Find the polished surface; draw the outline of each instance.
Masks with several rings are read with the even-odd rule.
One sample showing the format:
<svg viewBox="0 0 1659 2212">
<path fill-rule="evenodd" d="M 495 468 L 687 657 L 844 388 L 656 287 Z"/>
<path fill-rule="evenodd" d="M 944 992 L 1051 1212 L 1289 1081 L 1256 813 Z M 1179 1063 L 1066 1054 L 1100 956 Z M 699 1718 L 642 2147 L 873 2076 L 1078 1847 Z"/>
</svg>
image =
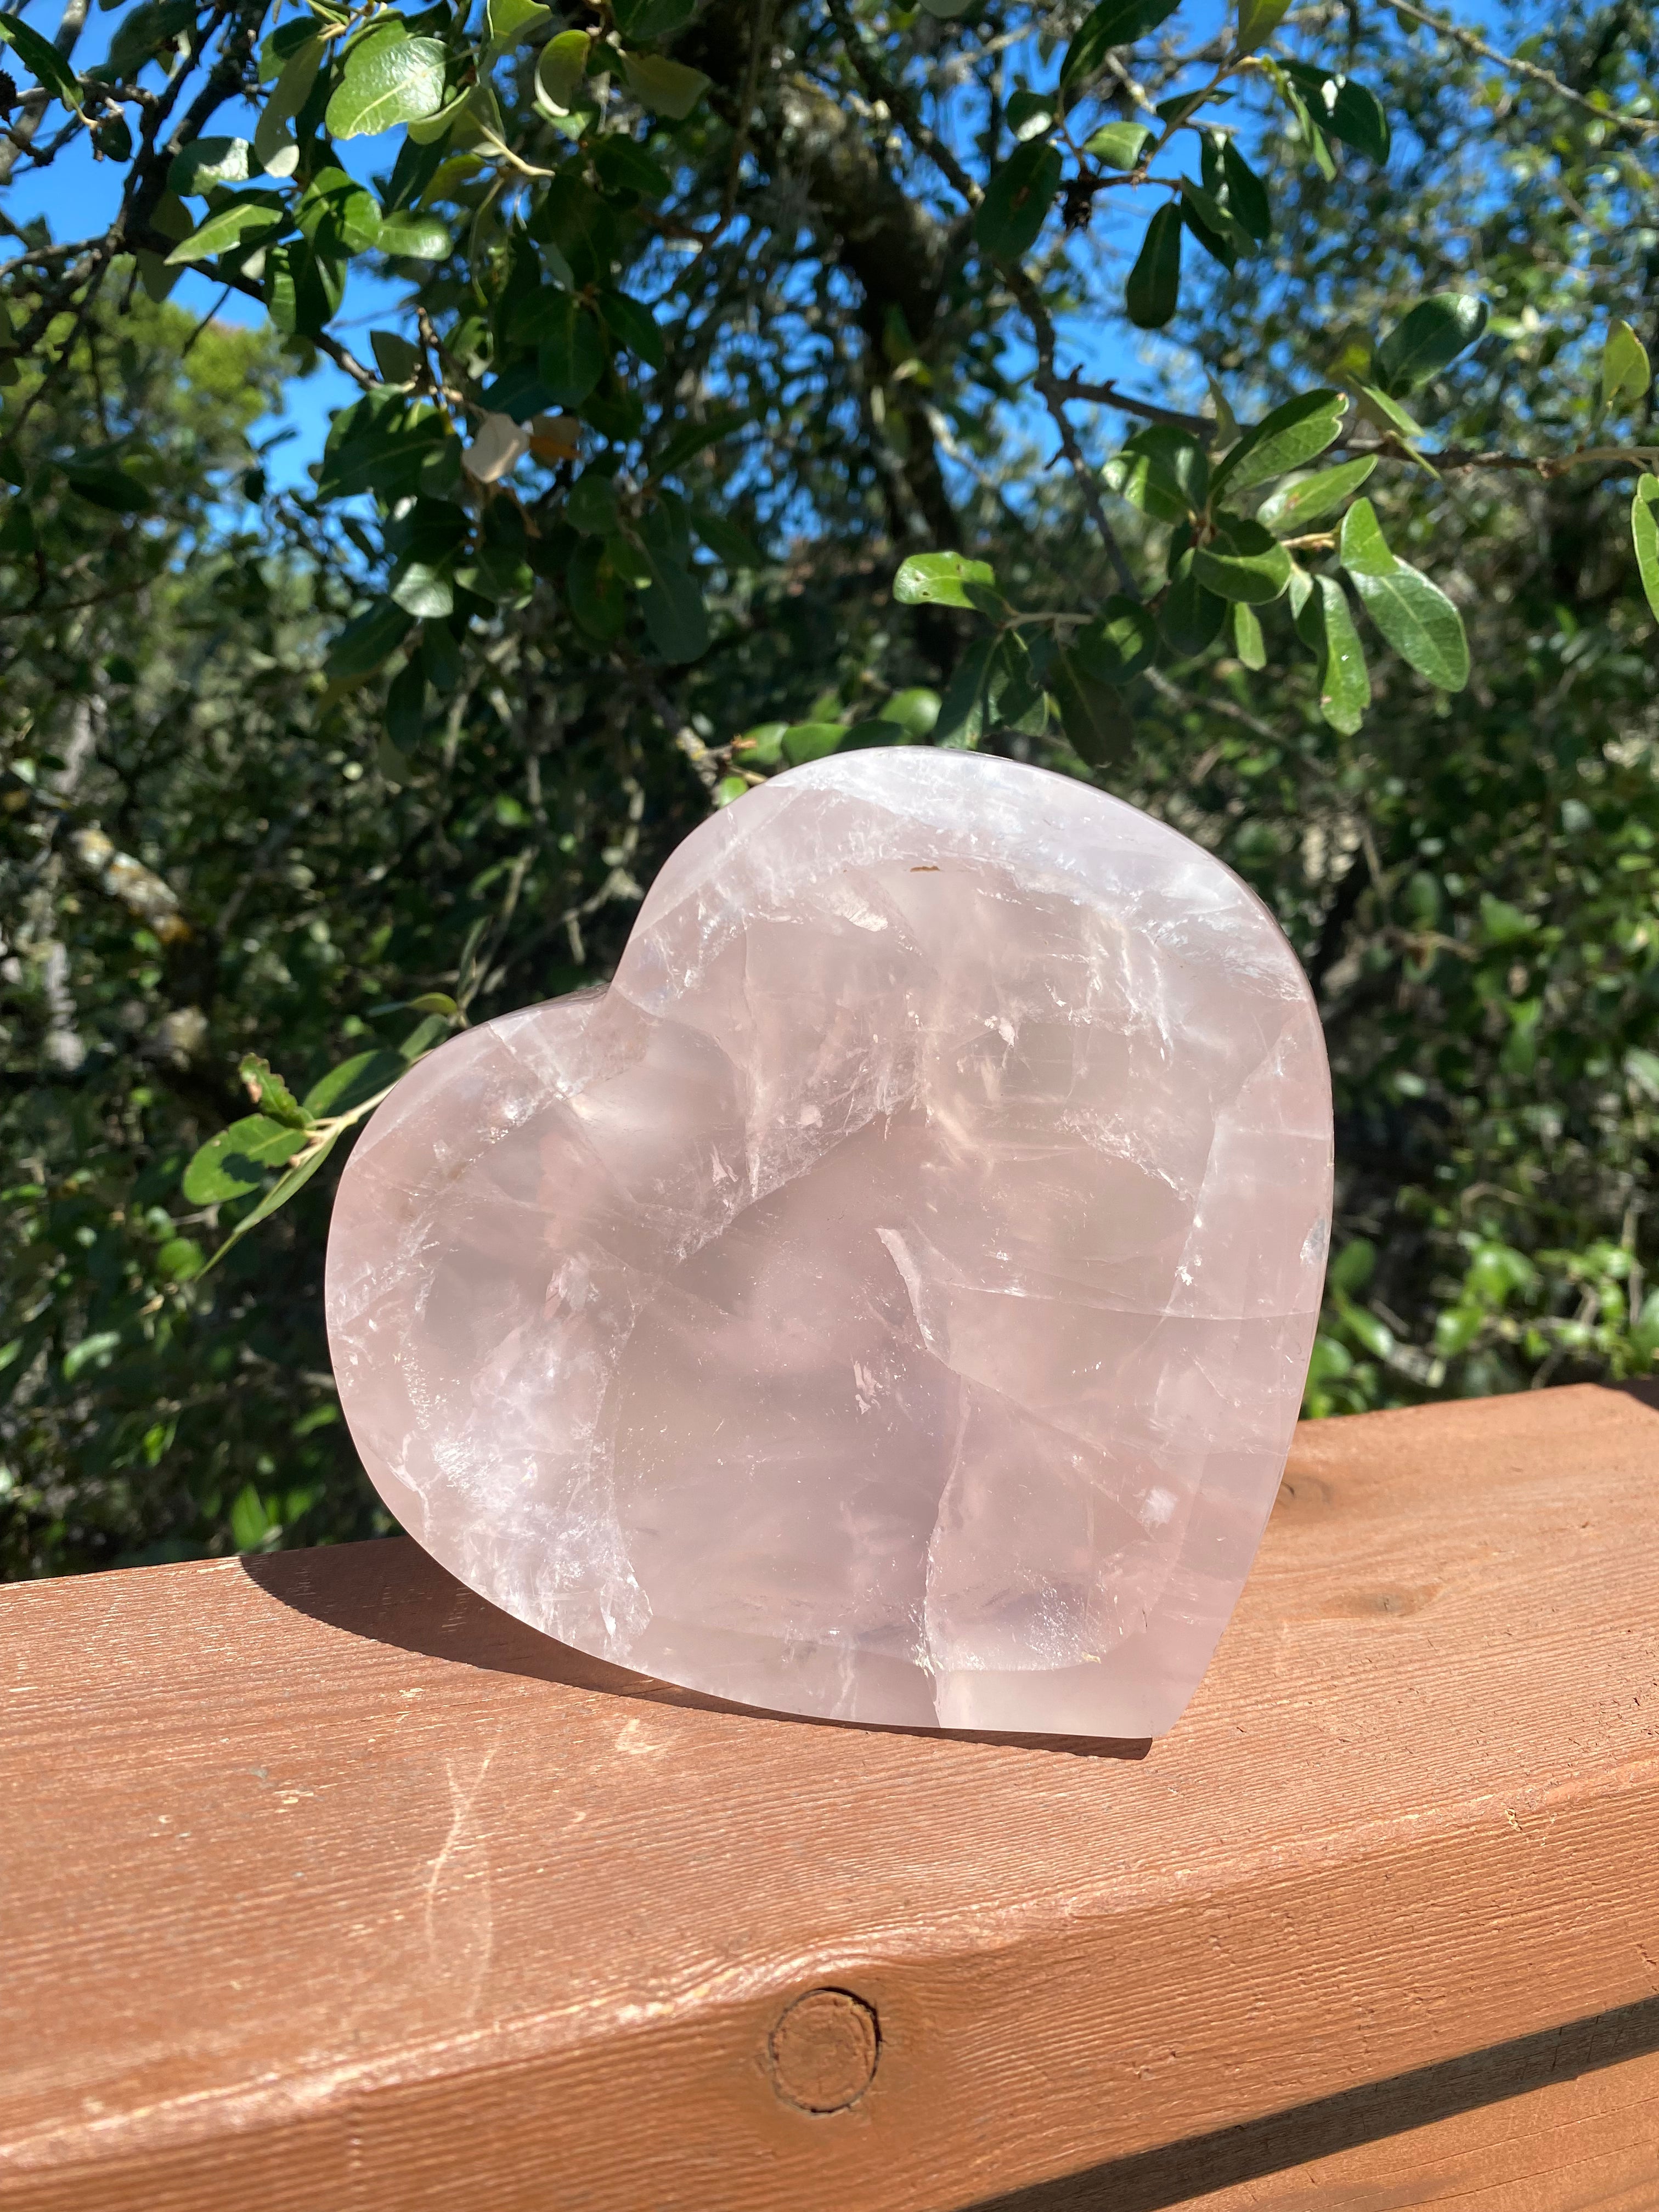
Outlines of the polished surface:
<svg viewBox="0 0 1659 2212">
<path fill-rule="evenodd" d="M 1322 1289 L 1330 1201 L 1331 1119 L 1322 1039 L 1302 973 L 1266 908 L 1214 858 L 1153 819 L 1069 779 L 981 756 L 908 748 L 824 761 L 772 781 L 699 827 L 661 871 L 609 990 L 516 1013 L 459 1037 L 410 1074 L 367 1129 L 343 1177 L 329 1249 L 328 1322 L 344 1409 L 368 1471 L 404 1526 L 482 1595 L 581 1650 L 665 1679 L 771 1708 L 866 1721 L 1133 1737 L 1166 1730 L 1196 1687 L 1250 1565 L 1290 1443 Z"/>
</svg>

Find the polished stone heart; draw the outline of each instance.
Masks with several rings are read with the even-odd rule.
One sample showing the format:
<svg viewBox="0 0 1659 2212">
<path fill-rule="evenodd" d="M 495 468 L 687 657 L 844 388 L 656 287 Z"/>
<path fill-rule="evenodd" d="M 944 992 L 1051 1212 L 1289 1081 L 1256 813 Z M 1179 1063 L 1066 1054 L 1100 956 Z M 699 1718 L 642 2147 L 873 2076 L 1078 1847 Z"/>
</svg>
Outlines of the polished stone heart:
<svg viewBox="0 0 1659 2212">
<path fill-rule="evenodd" d="M 1332 1119 L 1322 1036 L 1305 980 L 1268 910 L 1218 860 L 1162 823 L 1075 781 L 991 757 L 922 748 L 833 757 L 773 779 L 696 829 L 655 880 L 610 988 L 516 1012 L 459 1036 L 410 1072 L 367 1128 L 342 1179 L 328 1252 L 327 1318 L 343 1407 L 364 1464 L 399 1522 L 459 1577 L 504 1609 L 586 1651 L 675 1682 L 764 1707 L 861 1721 L 1134 1738 L 1167 1730 L 1194 1692 L 1243 1582 L 1276 1492 L 1297 1413 L 1320 1300 L 1331 1201 Z"/>
</svg>

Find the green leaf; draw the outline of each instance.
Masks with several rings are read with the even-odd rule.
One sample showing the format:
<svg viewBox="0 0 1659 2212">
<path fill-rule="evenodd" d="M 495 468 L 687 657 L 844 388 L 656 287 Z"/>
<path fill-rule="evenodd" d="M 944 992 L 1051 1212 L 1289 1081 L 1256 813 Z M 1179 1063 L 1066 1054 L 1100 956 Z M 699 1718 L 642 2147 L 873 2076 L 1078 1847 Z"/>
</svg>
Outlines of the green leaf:
<svg viewBox="0 0 1659 2212">
<path fill-rule="evenodd" d="M 315 42 L 318 19 L 306 12 L 281 24 L 261 41 L 258 57 L 258 81 L 261 85 L 278 81 L 289 61 L 306 45 Z"/>
<path fill-rule="evenodd" d="M 1488 312 L 1486 302 L 1478 297 L 1444 292 L 1419 301 L 1377 348 L 1376 361 L 1379 383 L 1390 394 L 1412 389 L 1440 372 L 1478 339 L 1486 327 Z"/>
<path fill-rule="evenodd" d="M 414 560 L 400 568 L 391 583 L 390 596 L 409 616 L 420 619 L 441 619 L 451 614 L 454 602 L 454 586 L 448 571 Z"/>
<path fill-rule="evenodd" d="M 148 489 L 118 466 L 87 463 L 64 464 L 63 474 L 70 489 L 80 497 L 106 511 L 125 515 L 151 511 L 155 502 Z"/>
<path fill-rule="evenodd" d="M 301 1130 L 308 1127 L 312 1117 L 304 1110 L 283 1079 L 272 1069 L 264 1055 L 246 1054 L 239 1065 L 239 1074 L 263 1116 Z"/>
<path fill-rule="evenodd" d="M 382 217 L 377 242 L 380 251 L 392 258 L 438 262 L 447 258 L 453 250 L 453 242 L 446 225 L 431 215 L 404 211 Z"/>
<path fill-rule="evenodd" d="M 331 641 L 325 665 L 331 681 L 343 681 L 367 676 L 379 667 L 400 644 L 415 618 L 391 597 L 380 599 L 348 624 Z"/>
<path fill-rule="evenodd" d="M 1376 1257 L 1376 1246 L 1365 1238 L 1349 1240 L 1331 1262 L 1328 1273 L 1328 1282 L 1331 1290 L 1351 1297 L 1361 1291 L 1374 1273 Z"/>
<path fill-rule="evenodd" d="M 376 392 L 335 416 L 325 445 L 317 494 L 327 501 L 371 491 L 387 501 L 416 492 L 424 466 L 445 449 L 453 435 L 447 416 L 424 401 L 412 400 L 401 393 Z"/>
<path fill-rule="evenodd" d="M 641 302 L 613 289 L 601 292 L 597 301 L 599 311 L 609 332 L 647 366 L 657 370 L 664 367 L 666 356 L 662 334 L 649 310 Z"/>
<path fill-rule="evenodd" d="M 316 1120 L 332 1119 L 350 1112 L 376 1097 L 405 1073 L 406 1062 L 400 1053 L 380 1048 L 354 1056 L 329 1071 L 306 1095 L 301 1103 Z"/>
<path fill-rule="evenodd" d="M 1438 689 L 1454 692 L 1463 689 L 1469 673 L 1468 647 L 1462 617 L 1453 603 L 1426 577 L 1388 550 L 1369 500 L 1360 499 L 1344 517 L 1338 556 L 1352 576 L 1368 613 L 1385 638 L 1414 670 Z"/>
<path fill-rule="evenodd" d="M 337 1140 L 337 1134 L 331 1136 L 282 1175 L 260 1201 L 239 1222 L 208 1263 L 208 1268 L 215 1267 L 241 1238 L 287 1203 L 308 1182 L 328 1158 Z"/>
<path fill-rule="evenodd" d="M 788 765 L 795 768 L 812 760 L 825 757 L 838 750 L 850 733 L 845 724 L 805 723 L 787 726 L 781 736 L 780 750 Z"/>
<path fill-rule="evenodd" d="M 684 120 L 698 104 L 711 81 L 702 72 L 663 57 L 624 52 L 621 58 L 623 73 L 629 92 L 645 106 L 673 120 Z"/>
<path fill-rule="evenodd" d="M 337 251 L 324 252 L 303 240 L 270 247 L 265 260 L 265 292 L 272 321 L 287 334 L 319 337 L 337 310 L 343 295 L 348 248 L 336 239 Z"/>
<path fill-rule="evenodd" d="M 1601 381 L 1602 404 L 1608 408 L 1623 398 L 1636 403 L 1645 398 L 1653 380 L 1648 352 L 1629 323 L 1616 318 L 1610 325 L 1603 349 Z"/>
<path fill-rule="evenodd" d="M 1272 411 L 1263 422 L 1247 432 L 1216 468 L 1211 496 L 1219 498 L 1224 488 L 1235 494 L 1303 466 L 1327 448 L 1340 435 L 1347 405 L 1344 393 L 1322 389 L 1299 395 Z"/>
<path fill-rule="evenodd" d="M 936 744 L 953 749 L 973 749 L 993 719 L 988 683 L 1000 639 L 994 632 L 978 638 L 957 666 L 946 688 L 933 736 Z"/>
<path fill-rule="evenodd" d="M 1055 98 L 1052 94 L 1021 89 L 1014 92 L 1007 100 L 1005 114 L 1009 129 L 1017 141 L 1022 142 L 1042 135 L 1052 128 L 1056 119 L 1057 109 Z"/>
<path fill-rule="evenodd" d="M 622 631 L 627 620 L 627 598 L 623 580 L 608 561 L 605 541 L 585 539 L 572 556 L 565 578 L 565 588 L 573 617 L 587 635 L 600 643 L 611 643 Z"/>
<path fill-rule="evenodd" d="M 250 1482 L 240 1492 L 230 1509 L 229 1523 L 234 1546 L 238 1553 L 252 1553 L 257 1549 L 276 1524 L 269 1519 L 257 1488 Z"/>
<path fill-rule="evenodd" d="M 344 171 L 333 167 L 322 168 L 313 178 L 295 207 L 295 218 L 302 234 L 318 252 L 326 258 L 341 258 L 368 251 L 379 242 L 383 227 L 380 207 L 371 193 Z"/>
<path fill-rule="evenodd" d="M 590 144 L 589 158 L 605 191 L 614 195 L 635 195 L 646 199 L 663 198 L 672 191 L 672 182 L 667 172 L 635 140 L 623 131 L 612 131 L 604 134 Z"/>
<path fill-rule="evenodd" d="M 388 686 L 386 714 L 386 734 L 392 745 L 406 755 L 417 747 L 424 734 L 428 679 L 421 653 L 410 658 Z"/>
<path fill-rule="evenodd" d="M 307 1133 L 259 1114 L 239 1119 L 199 1149 L 187 1165 L 182 1181 L 183 1195 L 195 1206 L 222 1203 L 262 1187 L 267 1168 L 282 1164 L 307 1142 Z"/>
<path fill-rule="evenodd" d="M 678 473 L 686 463 L 709 447 L 719 442 L 746 425 L 751 418 L 748 410 L 727 410 L 718 412 L 702 422 L 686 422 L 672 436 L 652 465 L 653 478 L 661 478 Z"/>
<path fill-rule="evenodd" d="M 1116 685 L 1126 682 L 1151 665 L 1157 653 L 1158 634 L 1154 620 L 1145 606 L 1121 594 L 1108 599 L 1097 617 L 1075 632 L 1067 648 L 1069 656 L 1085 673 L 1103 685 Z"/>
<path fill-rule="evenodd" d="M 1646 472 L 1638 480 L 1631 511 L 1632 538 L 1640 580 L 1651 611 L 1659 619 L 1659 477 Z"/>
<path fill-rule="evenodd" d="M 204 196 L 215 186 L 246 182 L 249 175 L 249 142 L 244 139 L 220 137 L 193 141 L 183 147 L 173 160 L 167 173 L 167 188 L 182 197 Z"/>
<path fill-rule="evenodd" d="M 1376 456 L 1368 455 L 1300 478 L 1272 495 L 1257 511 L 1256 520 L 1281 538 L 1299 533 L 1305 526 L 1337 510 L 1370 477 L 1376 466 Z"/>
<path fill-rule="evenodd" d="M 728 519 L 695 501 L 689 511 L 696 535 L 726 568 L 733 573 L 757 568 L 764 565 L 767 556 L 745 532 Z"/>
<path fill-rule="evenodd" d="M 422 149 L 437 149 L 441 156 L 443 145 L 470 117 L 475 127 L 481 123 L 491 125 L 487 85 L 476 83 L 449 97 L 434 112 L 406 125 L 406 140 Z"/>
<path fill-rule="evenodd" d="M 1143 329 L 1162 329 L 1173 317 L 1178 302 L 1182 220 L 1179 206 L 1167 204 L 1153 214 L 1126 288 L 1126 305 L 1131 322 Z"/>
<path fill-rule="evenodd" d="M 1396 399 L 1374 385 L 1361 383 L 1358 388 L 1363 396 L 1362 412 L 1383 429 L 1399 433 L 1405 441 L 1419 440 L 1424 434 L 1422 427 Z"/>
<path fill-rule="evenodd" d="M 208 214 L 199 227 L 166 257 L 169 266 L 201 261 L 263 237 L 273 236 L 287 225 L 287 210 L 269 193 L 252 193 L 239 198 Z"/>
<path fill-rule="evenodd" d="M 1367 499 L 1357 500 L 1344 519 L 1339 538 L 1339 558 L 1352 574 L 1389 575 L 1398 565 L 1396 557 L 1387 545 L 1371 502 Z"/>
<path fill-rule="evenodd" d="M 79 79 L 55 46 L 14 13 L 0 9 L 0 40 L 12 46 L 19 58 L 42 86 L 58 97 L 63 106 L 70 110 L 79 108 L 81 95 Z"/>
<path fill-rule="evenodd" d="M 1340 733 L 1352 735 L 1359 728 L 1372 696 L 1362 647 L 1345 594 L 1334 579 L 1316 577 L 1295 617 L 1298 635 L 1315 653 L 1319 666 L 1321 711 L 1326 721 Z"/>
<path fill-rule="evenodd" d="M 611 477 L 598 470 L 589 469 L 574 483 L 567 498 L 565 511 L 568 521 L 585 535 L 603 538 L 610 536 L 618 529 L 618 512 L 616 486 Z"/>
<path fill-rule="evenodd" d="M 1127 753 L 1134 730 L 1120 691 L 1109 683 L 1103 682 L 1078 653 L 1075 640 L 1072 645 L 1057 647 L 1047 674 L 1066 735 L 1079 757 L 1092 766 L 1102 766 Z"/>
<path fill-rule="evenodd" d="M 1237 216 L 1213 195 L 1183 179 L 1182 210 L 1187 228 L 1212 256 L 1231 270 L 1240 253 L 1253 251 L 1255 240 Z"/>
<path fill-rule="evenodd" d="M 914 741 L 921 742 L 932 733 L 940 716 L 941 701 L 939 695 L 928 687 L 908 687 L 891 695 L 880 709 L 880 719 L 895 726 Z"/>
<path fill-rule="evenodd" d="M 894 579 L 893 597 L 901 605 L 934 605 L 999 612 L 1002 605 L 991 565 L 953 551 L 909 556 L 901 565 Z"/>
<path fill-rule="evenodd" d="M 135 78 L 146 62 L 161 49 L 170 45 L 196 21 L 197 10 L 193 0 L 143 0 L 125 16 L 112 40 L 111 48 L 99 75 L 118 82 Z"/>
<path fill-rule="evenodd" d="M 1044 139 L 1021 143 L 992 176 L 974 220 L 974 236 L 983 251 L 1000 259 L 1018 260 L 1036 241 L 1060 187 L 1063 164 L 1059 149 Z"/>
<path fill-rule="evenodd" d="M 67 1352 L 61 1364 L 64 1380 L 73 1382 L 88 1366 L 106 1367 L 122 1340 L 118 1331 L 104 1331 L 88 1336 L 75 1346 Z"/>
<path fill-rule="evenodd" d="M 613 0 L 612 14 L 617 27 L 626 40 L 648 42 L 669 37 L 684 27 L 696 13 L 696 0 Z"/>
<path fill-rule="evenodd" d="M 406 384 L 412 379 L 422 361 L 421 349 L 415 343 L 396 333 L 374 330 L 370 334 L 370 345 L 380 373 L 386 383 L 396 385 Z"/>
<path fill-rule="evenodd" d="M 538 340 L 537 367 L 549 404 L 562 407 L 576 407 L 592 393 L 605 367 L 605 347 L 600 326 L 590 310 L 570 295 L 550 290 L 543 297 L 535 325 Z"/>
<path fill-rule="evenodd" d="M 1485 892 L 1480 899 L 1480 934 L 1485 945 L 1499 948 L 1513 945 L 1531 934 L 1538 925 L 1519 907 Z"/>
<path fill-rule="evenodd" d="M 1270 200 L 1265 184 L 1240 154 L 1233 138 L 1229 137 L 1223 146 L 1221 159 L 1231 210 L 1257 243 L 1265 243 L 1272 237 L 1273 228 Z"/>
<path fill-rule="evenodd" d="M 1235 651 L 1242 665 L 1253 671 L 1260 671 L 1266 666 L 1266 647 L 1260 620 L 1252 606 L 1247 601 L 1238 600 L 1233 603 L 1231 612 Z"/>
<path fill-rule="evenodd" d="M 1133 43 L 1162 23 L 1175 9 L 1180 0 L 1099 0 L 1073 37 L 1062 62 L 1060 82 L 1065 90 L 1080 85 L 1099 71 L 1111 49 Z"/>
<path fill-rule="evenodd" d="M 1094 132 L 1085 143 L 1082 150 L 1103 166 L 1125 172 L 1132 171 L 1138 164 L 1155 134 L 1149 126 L 1132 122 L 1116 122 L 1103 126 Z"/>
<path fill-rule="evenodd" d="M 189 1237 L 174 1237 L 165 1241 L 156 1251 L 155 1262 L 155 1274 L 162 1280 L 180 1283 L 189 1281 L 202 1272 L 205 1256 L 199 1243 Z"/>
<path fill-rule="evenodd" d="M 499 544 L 486 544 L 478 550 L 471 562 L 457 568 L 456 581 L 463 589 L 491 604 L 520 606 L 527 604 L 534 590 L 535 573 L 520 553 Z"/>
<path fill-rule="evenodd" d="M 415 123 L 436 113 L 444 104 L 445 49 L 435 39 L 411 36 L 400 27 L 374 32 L 352 46 L 347 57 L 343 78 L 329 101 L 325 118 L 327 131 L 337 139 L 376 135 L 399 124 Z"/>
<path fill-rule="evenodd" d="M 1048 702 L 1024 639 L 1017 631 L 1002 635 L 990 672 L 990 695 L 996 725 L 1037 736 L 1046 729 L 1048 715 Z"/>
<path fill-rule="evenodd" d="M 1387 1360 L 1395 1349 L 1393 1332 L 1377 1317 L 1338 1292 L 1334 1301 L 1342 1322 L 1363 1347 L 1376 1358 Z"/>
<path fill-rule="evenodd" d="M 1175 524 L 1203 512 L 1210 493 L 1210 469 L 1205 450 L 1194 436 L 1173 425 L 1152 424 L 1132 435 L 1119 453 L 1106 463 L 1101 474 L 1109 488 L 1154 520 Z"/>
<path fill-rule="evenodd" d="M 532 35 L 553 20 L 553 10 L 538 0 L 487 0 L 485 16 L 486 36 L 492 55 L 500 53 Z"/>
<path fill-rule="evenodd" d="M 1390 148 L 1390 133 L 1387 117 L 1376 96 L 1352 79 L 1328 73 L 1312 64 L 1288 60 L 1280 65 L 1307 97 L 1309 112 L 1322 130 L 1380 165 L 1387 161 Z"/>
<path fill-rule="evenodd" d="M 1255 51 L 1269 39 L 1289 9 L 1291 0 L 1239 0 L 1236 52 L 1241 58 Z"/>
<path fill-rule="evenodd" d="M 650 640 L 665 661 L 676 666 L 696 660 L 708 649 L 709 633 L 707 611 L 700 588 L 690 570 L 661 546 L 645 543 L 641 549 L 650 578 L 649 588 L 642 594 L 641 609 Z"/>
<path fill-rule="evenodd" d="M 1388 161 L 1392 137 L 1386 112 L 1374 94 L 1352 79 L 1341 80 L 1334 102 L 1328 107 L 1324 127 L 1380 167 Z"/>
<path fill-rule="evenodd" d="M 585 78 L 592 40 L 587 32 L 569 29 L 558 33 L 545 44 L 538 59 L 534 82 L 539 93 L 556 113 L 568 113 Z"/>
<path fill-rule="evenodd" d="M 1281 596 L 1289 584 L 1292 564 L 1288 552 L 1259 522 L 1228 515 L 1219 518 L 1212 541 L 1194 550 L 1192 572 L 1200 584 L 1228 600 L 1266 605 Z"/>
<path fill-rule="evenodd" d="M 1206 650 L 1220 633 L 1227 615 L 1227 601 L 1206 588 L 1193 571 L 1191 553 L 1183 556 L 1176 575 L 1165 597 L 1160 616 L 1162 633 L 1176 659 L 1193 659 Z"/>
<path fill-rule="evenodd" d="M 292 125 L 311 95 L 327 51 L 325 40 L 309 36 L 287 58 L 256 126 L 252 149 L 255 162 L 264 173 L 283 177 L 291 176 L 297 167 L 299 151 Z"/>
</svg>

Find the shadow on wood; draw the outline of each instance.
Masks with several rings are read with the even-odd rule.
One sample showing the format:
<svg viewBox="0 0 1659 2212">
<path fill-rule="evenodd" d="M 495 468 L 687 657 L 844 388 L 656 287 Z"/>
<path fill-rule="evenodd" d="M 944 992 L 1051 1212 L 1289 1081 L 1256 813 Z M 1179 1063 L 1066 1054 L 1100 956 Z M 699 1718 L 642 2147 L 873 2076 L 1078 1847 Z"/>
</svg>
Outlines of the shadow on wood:
<svg viewBox="0 0 1659 2212">
<path fill-rule="evenodd" d="M 657 1680 L 592 1656 L 541 1633 L 475 1595 L 406 1537 L 380 1542 L 242 1558 L 241 1567 L 263 1591 L 313 1620 L 374 1642 L 455 1662 L 684 1709 L 889 1735 L 1009 1746 L 1088 1757 L 1144 1759 L 1151 1741 L 861 1724 L 754 1707 Z"/>
<path fill-rule="evenodd" d="M 1160 2212 L 1358 2148 L 1383 2142 L 1659 2051 L 1659 1997 L 1358 2087 L 1245 2124 L 1184 2140 L 1064 2179 L 982 2200 L 970 2212 Z M 1656 2148 L 1650 2204 L 1659 2204 L 1659 2150 Z"/>
</svg>

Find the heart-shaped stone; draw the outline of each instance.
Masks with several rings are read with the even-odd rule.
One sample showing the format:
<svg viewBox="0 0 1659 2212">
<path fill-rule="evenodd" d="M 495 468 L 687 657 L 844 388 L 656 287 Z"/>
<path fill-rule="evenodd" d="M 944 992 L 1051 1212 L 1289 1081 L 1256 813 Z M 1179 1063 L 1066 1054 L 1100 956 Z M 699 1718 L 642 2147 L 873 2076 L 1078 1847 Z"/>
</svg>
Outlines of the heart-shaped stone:
<svg viewBox="0 0 1659 2212">
<path fill-rule="evenodd" d="M 367 1128 L 341 1181 L 327 1258 L 328 1324 L 343 1407 L 365 1467 L 403 1526 L 477 1593 L 555 1637 L 626 1667 L 755 1705 L 859 1721 L 1137 1738 L 1168 1729 L 1191 1696 L 1239 1593 L 1281 1477 L 1318 1312 L 1332 1193 L 1332 1121 L 1322 1036 L 1305 980 L 1267 908 L 1212 854 L 1136 810 L 1058 775 L 957 750 L 895 748 L 828 759 L 773 779 L 698 827 L 656 878 L 610 988 L 509 1015 L 459 1036 L 410 1072 Z"/>
</svg>

